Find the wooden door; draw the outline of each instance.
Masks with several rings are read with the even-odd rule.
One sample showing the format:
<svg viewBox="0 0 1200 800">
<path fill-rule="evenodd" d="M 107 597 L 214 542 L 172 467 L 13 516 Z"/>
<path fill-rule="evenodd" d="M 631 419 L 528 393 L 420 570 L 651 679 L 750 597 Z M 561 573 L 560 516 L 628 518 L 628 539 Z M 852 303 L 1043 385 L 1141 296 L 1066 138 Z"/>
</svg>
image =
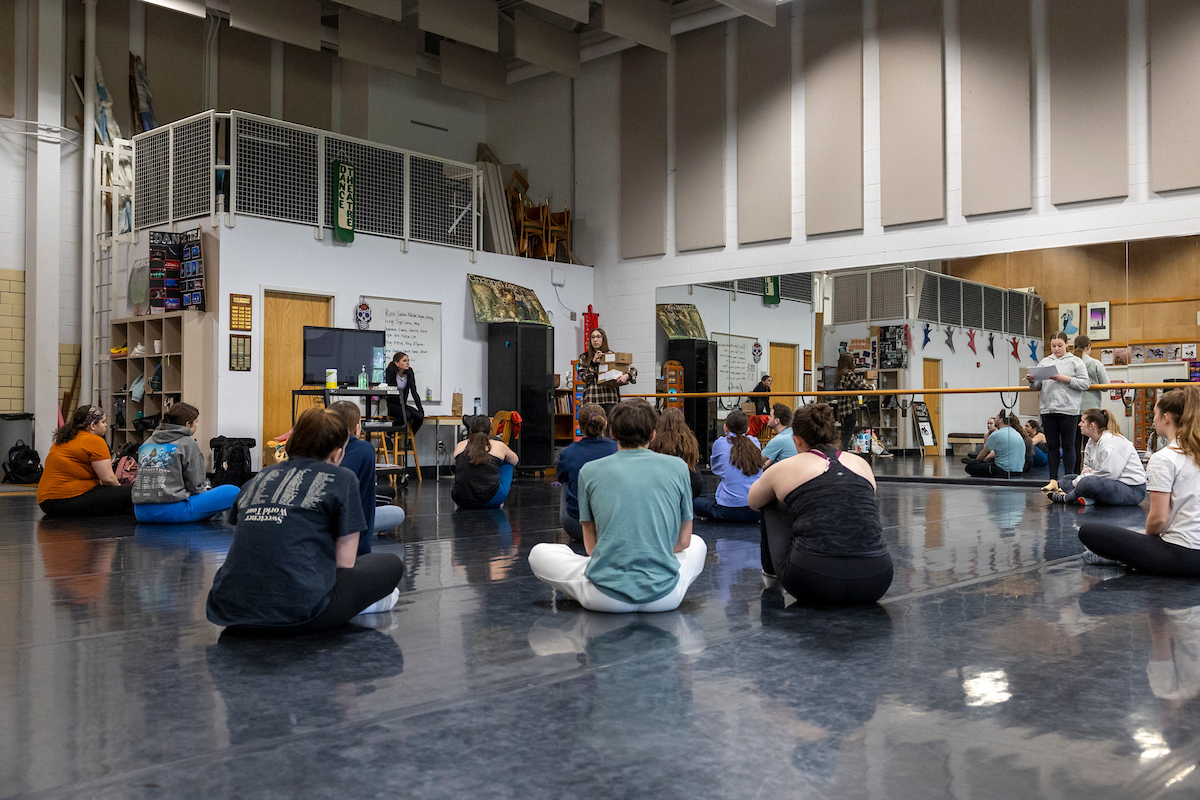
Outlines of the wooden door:
<svg viewBox="0 0 1200 800">
<path fill-rule="evenodd" d="M 778 392 L 791 392 L 796 391 L 796 373 L 797 345 L 770 343 L 769 348 L 769 369 L 773 380 L 772 389 Z M 770 404 L 781 403 L 791 408 L 796 407 L 798 398 L 786 396 L 771 396 Z"/>
<path fill-rule="evenodd" d="M 940 421 L 940 413 L 943 394 L 928 394 L 923 396 L 929 411 L 935 440 L 938 444 L 934 447 L 925 449 L 926 455 L 942 455 Z M 924 359 L 923 364 L 924 381 L 923 388 L 942 388 L 940 360 Z"/>
<path fill-rule="evenodd" d="M 303 326 L 329 326 L 331 321 L 330 297 L 272 292 L 266 292 L 264 299 L 263 326 L 264 379 L 263 394 L 263 427 L 260 445 L 289 430 L 292 425 L 292 390 L 302 387 L 303 373 Z M 297 413 L 307 407 L 322 403 L 319 397 L 306 398 L 297 403 Z"/>
</svg>

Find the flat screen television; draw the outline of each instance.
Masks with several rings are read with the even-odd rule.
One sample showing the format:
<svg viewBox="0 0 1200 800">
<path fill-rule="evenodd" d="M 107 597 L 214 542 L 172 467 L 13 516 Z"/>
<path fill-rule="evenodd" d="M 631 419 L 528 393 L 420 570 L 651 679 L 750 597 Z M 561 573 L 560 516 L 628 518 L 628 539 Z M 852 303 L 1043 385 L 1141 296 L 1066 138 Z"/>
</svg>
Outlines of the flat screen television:
<svg viewBox="0 0 1200 800">
<path fill-rule="evenodd" d="M 305 326 L 303 330 L 303 381 L 305 385 L 325 385 L 326 369 L 336 369 L 338 382 L 341 386 L 356 385 L 360 371 L 365 366 L 373 385 L 383 381 L 383 370 L 386 365 L 385 332 L 381 331 Z"/>
</svg>

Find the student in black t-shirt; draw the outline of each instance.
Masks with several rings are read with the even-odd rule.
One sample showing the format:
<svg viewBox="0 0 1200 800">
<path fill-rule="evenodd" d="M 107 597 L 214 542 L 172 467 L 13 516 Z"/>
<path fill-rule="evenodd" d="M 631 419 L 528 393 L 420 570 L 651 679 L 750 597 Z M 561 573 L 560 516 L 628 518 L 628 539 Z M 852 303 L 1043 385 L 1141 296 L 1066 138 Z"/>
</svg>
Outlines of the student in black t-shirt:
<svg viewBox="0 0 1200 800">
<path fill-rule="evenodd" d="M 404 562 L 395 554 L 371 553 L 355 558 L 360 533 L 366 529 L 356 476 L 340 465 L 349 435 L 340 415 L 328 409 L 312 408 L 301 415 L 287 444 L 288 460 L 263 470 L 242 489 L 230 512 L 230 521 L 237 525 L 227 558 L 215 577 L 207 602 L 207 618 L 215 624 L 232 628 L 290 634 L 309 633 L 341 625 L 357 614 L 391 610 L 398 598 L 398 584 L 404 572 Z"/>
</svg>

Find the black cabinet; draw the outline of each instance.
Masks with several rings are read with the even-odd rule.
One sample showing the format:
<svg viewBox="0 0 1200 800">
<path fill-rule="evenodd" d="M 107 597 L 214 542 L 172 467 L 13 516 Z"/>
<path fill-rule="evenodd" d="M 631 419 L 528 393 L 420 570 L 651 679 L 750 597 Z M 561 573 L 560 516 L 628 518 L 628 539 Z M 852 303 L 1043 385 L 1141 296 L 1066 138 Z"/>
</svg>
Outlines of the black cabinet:
<svg viewBox="0 0 1200 800">
<path fill-rule="evenodd" d="M 701 339 L 673 339 L 668 342 L 668 359 L 680 362 L 683 367 L 684 392 L 716 392 L 717 343 Z M 683 402 L 683 412 L 687 423 L 697 438 L 702 462 L 707 464 L 717 425 L 717 406 L 715 398 L 685 398 Z"/>
<path fill-rule="evenodd" d="M 493 415 L 500 411 L 517 411 L 522 419 L 521 434 L 513 447 L 520 460 L 518 468 L 543 469 L 553 465 L 553 386 L 554 328 L 530 323 L 493 323 L 488 326 L 489 345 L 488 354 L 488 414 Z"/>
</svg>

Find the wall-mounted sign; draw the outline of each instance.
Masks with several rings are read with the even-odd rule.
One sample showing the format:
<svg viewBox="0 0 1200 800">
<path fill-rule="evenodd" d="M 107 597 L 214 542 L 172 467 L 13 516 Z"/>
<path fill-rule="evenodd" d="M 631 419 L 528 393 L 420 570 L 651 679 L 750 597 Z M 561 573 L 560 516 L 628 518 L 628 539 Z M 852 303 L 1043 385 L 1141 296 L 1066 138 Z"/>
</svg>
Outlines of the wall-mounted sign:
<svg viewBox="0 0 1200 800">
<path fill-rule="evenodd" d="M 230 294 L 230 329 L 238 331 L 252 331 L 252 296 L 243 294 Z"/>
<path fill-rule="evenodd" d="M 781 299 L 780 290 L 780 280 L 779 276 L 769 276 L 764 278 L 764 286 L 763 301 L 765 305 L 775 305 L 779 304 Z"/>
<path fill-rule="evenodd" d="M 229 371 L 251 371 L 251 336 L 243 334 L 230 334 L 230 352 Z"/>
<path fill-rule="evenodd" d="M 335 177 L 335 202 L 333 226 L 334 235 L 337 240 L 348 243 L 354 241 L 355 219 L 355 165 L 336 160 L 332 163 Z"/>
</svg>

